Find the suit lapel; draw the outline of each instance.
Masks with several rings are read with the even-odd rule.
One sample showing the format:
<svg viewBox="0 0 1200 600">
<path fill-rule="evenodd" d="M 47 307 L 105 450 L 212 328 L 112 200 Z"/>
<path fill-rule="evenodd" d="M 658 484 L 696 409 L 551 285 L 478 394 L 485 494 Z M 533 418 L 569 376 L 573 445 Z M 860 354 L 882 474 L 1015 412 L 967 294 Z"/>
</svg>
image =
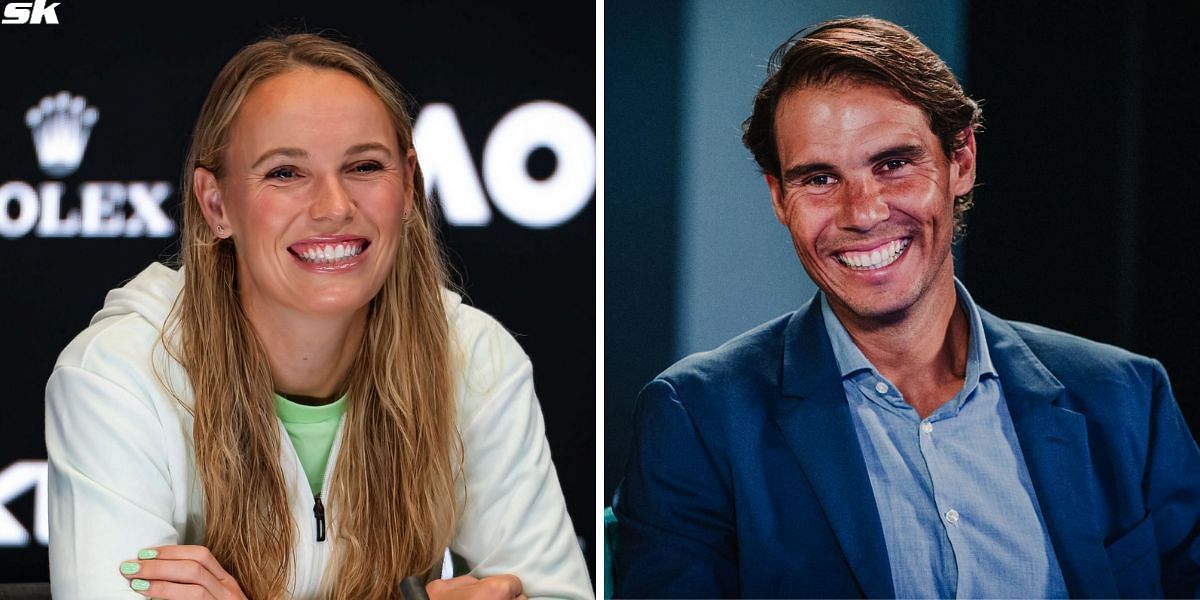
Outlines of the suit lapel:
<svg viewBox="0 0 1200 600">
<path fill-rule="evenodd" d="M 1093 468 L 1088 447 L 1086 418 L 1081 414 L 1055 405 L 1066 389 L 1038 359 L 1010 325 L 981 309 L 985 332 L 992 360 L 999 375 L 1005 398 L 1045 523 L 1070 595 L 1074 597 L 1116 597 L 1118 592 L 1109 567 L 1096 510 Z"/>
<path fill-rule="evenodd" d="M 785 331 L 781 380 L 781 396 L 773 406 L 774 418 L 812 486 L 865 597 L 894 597 L 890 566 L 876 504 L 831 347 L 817 302 L 811 301 L 793 315 Z"/>
</svg>

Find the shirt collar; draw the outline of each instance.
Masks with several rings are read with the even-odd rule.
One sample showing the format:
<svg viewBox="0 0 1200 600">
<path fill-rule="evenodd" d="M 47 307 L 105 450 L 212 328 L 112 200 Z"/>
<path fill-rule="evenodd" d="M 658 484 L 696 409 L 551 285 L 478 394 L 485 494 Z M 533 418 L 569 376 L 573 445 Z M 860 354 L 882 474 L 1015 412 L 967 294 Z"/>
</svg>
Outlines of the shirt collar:
<svg viewBox="0 0 1200 600">
<path fill-rule="evenodd" d="M 980 313 L 964 285 L 955 276 L 954 281 L 957 297 L 966 310 L 970 331 L 965 381 L 968 387 L 972 386 L 985 376 L 997 376 L 988 349 Z M 865 370 L 879 376 L 878 372 L 853 341 L 848 332 L 833 312 L 823 292 L 819 294 L 823 319 L 842 378 L 845 379 L 854 374 Z"/>
</svg>

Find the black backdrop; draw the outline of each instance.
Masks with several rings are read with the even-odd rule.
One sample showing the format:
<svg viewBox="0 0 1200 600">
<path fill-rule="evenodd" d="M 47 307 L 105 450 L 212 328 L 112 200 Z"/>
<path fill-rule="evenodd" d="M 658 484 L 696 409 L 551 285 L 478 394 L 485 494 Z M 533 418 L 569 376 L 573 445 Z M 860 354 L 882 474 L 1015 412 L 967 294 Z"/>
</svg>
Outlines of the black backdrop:
<svg viewBox="0 0 1200 600">
<path fill-rule="evenodd" d="M 46 580 L 46 548 L 37 534 L 44 441 L 43 391 L 55 357 L 100 306 L 105 292 L 176 249 L 173 237 L 126 237 L 84 237 L 98 225 L 136 233 L 136 219 L 152 223 L 155 212 L 146 199 L 156 182 L 165 182 L 171 193 L 160 205 L 171 219 L 178 216 L 178 177 L 193 121 L 216 71 L 237 49 L 274 28 L 334 32 L 379 60 L 423 107 L 440 102 L 452 107 L 470 155 L 470 168 L 440 171 L 441 186 L 480 183 L 491 215 L 486 224 L 443 226 L 443 236 L 459 281 L 471 303 L 492 314 L 513 331 L 532 360 L 553 456 L 575 526 L 592 569 L 595 515 L 595 208 L 592 152 L 595 146 L 567 151 L 550 143 L 528 153 L 524 172 L 508 175 L 533 187 L 570 167 L 586 190 L 579 210 L 568 208 L 552 225 L 526 226 L 510 206 L 523 200 L 508 193 L 509 204 L 498 202 L 483 169 L 484 150 L 494 129 L 513 108 L 542 99 L 567 107 L 590 137 L 595 128 L 595 6 L 553 2 L 491 3 L 210 2 L 173 6 L 150 0 L 118 3 L 63 0 L 53 9 L 59 24 L 0 24 L 0 55 L 6 58 L 0 104 L 0 266 L 3 274 L 3 373 L 6 392 L 0 428 L 0 581 Z M 64 90 L 83 98 L 100 113 L 77 172 L 53 177 L 40 168 L 25 113 L 44 97 Z M 84 227 L 66 237 L 48 237 L 82 204 Z M 47 209 L 61 195 L 58 218 L 27 224 L 31 211 Z M 431 137 L 435 143 L 454 142 L 454 129 L 440 128 Z M 463 201 L 437 188 L 443 202 Z"/>
<path fill-rule="evenodd" d="M 971 3 L 968 23 L 969 93 L 984 100 L 985 130 L 979 137 L 979 187 L 964 244 L 965 280 L 976 301 L 1000 316 L 1046 325 L 1157 358 L 1165 365 L 1177 400 L 1194 436 L 1200 437 L 1200 370 L 1196 365 L 1197 302 L 1194 297 L 1200 262 L 1193 257 L 1190 231 L 1200 214 L 1196 188 L 1200 180 L 1200 159 L 1193 148 L 1200 129 L 1200 89 L 1194 57 L 1199 46 L 1194 25 L 1200 17 L 1200 3 L 1148 3 L 1137 0 L 1102 0 L 1086 7 L 1039 2 Z"/>
</svg>

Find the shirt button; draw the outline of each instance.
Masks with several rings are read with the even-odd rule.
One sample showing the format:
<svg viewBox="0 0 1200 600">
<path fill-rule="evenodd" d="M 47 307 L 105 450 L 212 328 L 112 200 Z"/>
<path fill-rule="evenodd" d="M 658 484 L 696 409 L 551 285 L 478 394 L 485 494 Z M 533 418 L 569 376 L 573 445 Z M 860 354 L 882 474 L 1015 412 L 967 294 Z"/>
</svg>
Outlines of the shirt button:
<svg viewBox="0 0 1200 600">
<path fill-rule="evenodd" d="M 875 390 L 880 394 L 886 394 L 889 389 L 886 383 L 880 382 L 875 383 Z"/>
<path fill-rule="evenodd" d="M 923 433 L 930 434 L 933 430 L 933 426 L 931 422 L 926 421 L 921 423 L 920 429 Z"/>
<path fill-rule="evenodd" d="M 956 510 L 952 509 L 945 513 L 946 520 L 952 524 L 956 524 L 959 520 L 959 514 Z"/>
</svg>

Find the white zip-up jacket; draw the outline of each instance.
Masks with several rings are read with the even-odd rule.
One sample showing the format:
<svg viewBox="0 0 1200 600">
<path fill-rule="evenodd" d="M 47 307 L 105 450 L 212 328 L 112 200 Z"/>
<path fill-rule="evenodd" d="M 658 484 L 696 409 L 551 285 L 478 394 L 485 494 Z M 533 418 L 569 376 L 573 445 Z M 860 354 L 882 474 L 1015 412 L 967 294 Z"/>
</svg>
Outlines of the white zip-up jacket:
<svg viewBox="0 0 1200 600">
<path fill-rule="evenodd" d="M 183 274 L 156 262 L 123 287 L 109 291 L 103 308 L 59 356 L 46 388 L 46 438 L 49 466 L 49 549 L 52 592 L 56 600 L 140 597 L 117 570 L 121 561 L 134 558 L 139 549 L 167 544 L 204 544 L 203 494 L 196 469 L 193 444 L 192 392 L 186 372 L 159 344 L 160 331 L 183 284 Z M 467 560 L 475 576 L 511 573 L 521 579 L 528 597 L 590 598 L 594 595 L 546 442 L 542 414 L 534 392 L 531 363 L 515 340 L 491 316 L 463 304 L 458 294 L 444 293 L 455 352 L 463 367 L 456 377 L 457 423 L 465 454 L 459 496 L 460 517 L 450 548 Z M 313 494 L 294 450 L 281 424 L 279 447 L 297 537 L 290 589 L 294 598 L 317 598 L 333 544 L 316 541 Z M 326 486 L 342 442 L 340 428 L 328 462 Z M 331 535 L 338 515 L 327 514 Z"/>
</svg>

